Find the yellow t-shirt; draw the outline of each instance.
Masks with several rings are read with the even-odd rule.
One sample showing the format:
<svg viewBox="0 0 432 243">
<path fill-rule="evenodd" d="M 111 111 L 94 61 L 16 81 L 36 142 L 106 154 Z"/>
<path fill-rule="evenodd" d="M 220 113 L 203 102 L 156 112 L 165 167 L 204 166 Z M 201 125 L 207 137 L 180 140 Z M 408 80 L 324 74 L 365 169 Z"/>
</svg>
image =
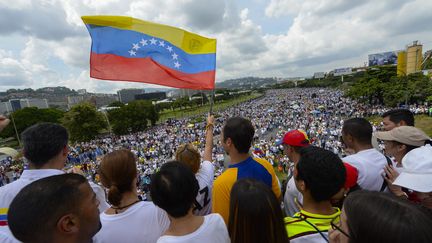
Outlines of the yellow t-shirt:
<svg viewBox="0 0 432 243">
<path fill-rule="evenodd" d="M 247 159 L 239 163 L 232 165 L 230 165 L 228 169 L 215 180 L 212 191 L 212 213 L 219 213 L 223 218 L 226 224 L 228 224 L 229 218 L 230 192 L 232 187 L 237 180 L 244 178 L 250 178 L 259 180 L 271 187 L 277 198 L 280 198 L 281 192 L 280 186 L 272 165 L 267 161 L 263 159 L 250 157 Z"/>
</svg>

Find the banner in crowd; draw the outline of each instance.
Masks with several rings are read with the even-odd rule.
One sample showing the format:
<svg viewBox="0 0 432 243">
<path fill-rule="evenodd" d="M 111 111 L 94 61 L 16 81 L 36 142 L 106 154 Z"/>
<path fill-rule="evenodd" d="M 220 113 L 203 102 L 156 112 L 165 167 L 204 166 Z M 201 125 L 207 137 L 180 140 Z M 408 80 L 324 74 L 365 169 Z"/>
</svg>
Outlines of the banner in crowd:
<svg viewBox="0 0 432 243">
<path fill-rule="evenodd" d="M 122 16 L 83 16 L 82 19 L 86 25 L 92 40 L 90 59 L 90 77 L 106 80 L 117 80 L 148 83 L 178 88 L 206 90 L 214 89 L 216 61 L 216 39 L 211 39 L 174 27 Z"/>
</svg>

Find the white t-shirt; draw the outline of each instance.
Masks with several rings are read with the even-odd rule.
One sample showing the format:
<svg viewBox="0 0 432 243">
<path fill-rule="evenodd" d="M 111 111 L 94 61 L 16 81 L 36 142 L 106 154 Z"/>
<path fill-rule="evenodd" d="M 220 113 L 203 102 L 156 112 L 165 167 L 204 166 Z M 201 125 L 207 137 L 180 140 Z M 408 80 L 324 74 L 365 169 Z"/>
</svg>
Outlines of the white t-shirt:
<svg viewBox="0 0 432 243">
<path fill-rule="evenodd" d="M 387 164 L 387 160 L 383 154 L 376 150 L 375 148 L 364 150 L 352 155 L 343 158 L 342 160 L 348 163 L 357 168 L 358 172 L 358 185 L 363 189 L 373 191 L 379 191 L 381 188 L 384 180 L 383 180 L 382 176 L 384 168 Z"/>
<path fill-rule="evenodd" d="M 134 243 L 138 242 L 145 243 L 154 243 L 166 230 L 169 226 L 170 222 L 166 213 L 151 202 L 146 202 L 142 201 L 132 206 L 122 213 L 116 214 L 107 214 L 104 212 L 100 214 L 100 218 L 102 225 L 101 230 L 95 235 L 93 239 L 95 243 L 110 243 L 108 242 L 117 243 L 119 242 L 124 243 Z"/>
<path fill-rule="evenodd" d="M 212 187 L 214 179 L 214 165 L 209 161 L 203 161 L 199 170 L 195 176 L 199 184 L 199 191 L 197 195 L 196 200 L 199 205 L 196 206 L 194 210 L 194 214 L 203 216 L 211 213 L 211 203 Z"/>
<path fill-rule="evenodd" d="M 284 208 L 286 215 L 291 217 L 292 216 L 296 213 L 300 211 L 300 209 L 295 202 L 295 198 L 297 198 L 297 202 L 301 204 L 303 203 L 303 196 L 298 190 L 295 184 L 294 177 L 291 177 L 287 184 L 286 190 L 284 196 Z"/>
<path fill-rule="evenodd" d="M 177 236 L 165 235 L 161 237 L 157 240 L 157 243 L 204 243 L 202 242 L 209 243 L 229 243 L 230 239 L 228 233 L 227 228 L 222 218 L 219 214 L 211 214 L 204 216 L 204 221 L 202 225 L 198 229 L 192 233 L 185 235 L 181 236 Z"/>
</svg>

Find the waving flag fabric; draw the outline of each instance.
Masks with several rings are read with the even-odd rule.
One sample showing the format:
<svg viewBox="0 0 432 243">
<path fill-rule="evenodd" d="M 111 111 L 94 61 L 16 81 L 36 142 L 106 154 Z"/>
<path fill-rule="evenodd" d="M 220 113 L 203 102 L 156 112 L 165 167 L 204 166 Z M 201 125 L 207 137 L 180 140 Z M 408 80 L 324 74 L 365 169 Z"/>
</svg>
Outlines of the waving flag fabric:
<svg viewBox="0 0 432 243">
<path fill-rule="evenodd" d="M 216 60 L 216 39 L 211 39 L 177 28 L 145 21 L 129 17 L 115 16 L 83 16 L 82 19 L 86 25 L 92 40 L 90 60 L 90 77 L 107 80 L 119 80 L 148 83 L 180 88 L 205 90 L 214 89 Z"/>
</svg>

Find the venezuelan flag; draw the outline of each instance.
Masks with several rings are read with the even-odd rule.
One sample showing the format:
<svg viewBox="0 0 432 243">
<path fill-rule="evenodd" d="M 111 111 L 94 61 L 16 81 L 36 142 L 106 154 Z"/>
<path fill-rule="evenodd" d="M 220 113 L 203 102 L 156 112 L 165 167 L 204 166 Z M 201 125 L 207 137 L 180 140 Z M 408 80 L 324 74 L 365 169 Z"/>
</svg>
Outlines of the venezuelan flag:
<svg viewBox="0 0 432 243">
<path fill-rule="evenodd" d="M 4 226 L 8 225 L 7 218 L 7 216 L 8 208 L 0 208 L 0 226 Z"/>
<path fill-rule="evenodd" d="M 107 80 L 118 80 L 149 83 L 179 88 L 207 90 L 214 89 L 216 61 L 216 39 L 210 39 L 178 28 L 145 21 L 129 17 L 115 16 L 83 16 L 82 18 L 90 34 L 92 41 L 90 60 L 90 77 Z"/>
</svg>

